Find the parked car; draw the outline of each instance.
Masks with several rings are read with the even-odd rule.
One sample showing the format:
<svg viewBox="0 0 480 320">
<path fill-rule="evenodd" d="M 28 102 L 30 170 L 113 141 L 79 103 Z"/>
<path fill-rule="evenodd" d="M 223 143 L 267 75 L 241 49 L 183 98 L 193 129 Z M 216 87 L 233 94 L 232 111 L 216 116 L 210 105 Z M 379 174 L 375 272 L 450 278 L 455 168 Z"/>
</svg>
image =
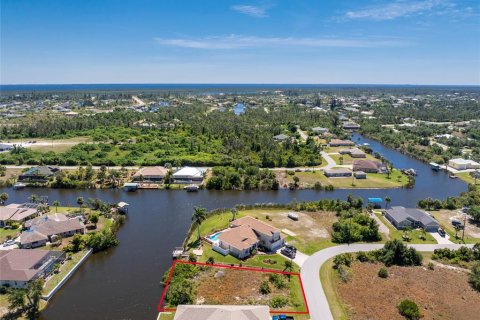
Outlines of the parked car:
<svg viewBox="0 0 480 320">
<path fill-rule="evenodd" d="M 283 249 L 282 247 L 281 253 L 286 256 L 292 259 L 294 259 L 296 256 L 296 248 L 292 246 L 288 245 L 286 245 Z"/>
<path fill-rule="evenodd" d="M 10 246 L 15 244 L 14 240 L 12 238 L 11 240 L 7 240 L 4 242 L 4 246 Z"/>
<path fill-rule="evenodd" d="M 453 226 L 459 228 L 459 229 L 463 229 L 464 227 L 463 223 L 461 221 L 454 219 L 455 220 L 451 220 L 453 221 L 451 222 Z"/>
<path fill-rule="evenodd" d="M 440 235 L 440 236 L 445 237 L 446 236 L 446 232 L 441 228 L 440 229 L 439 227 L 438 232 Z"/>
</svg>

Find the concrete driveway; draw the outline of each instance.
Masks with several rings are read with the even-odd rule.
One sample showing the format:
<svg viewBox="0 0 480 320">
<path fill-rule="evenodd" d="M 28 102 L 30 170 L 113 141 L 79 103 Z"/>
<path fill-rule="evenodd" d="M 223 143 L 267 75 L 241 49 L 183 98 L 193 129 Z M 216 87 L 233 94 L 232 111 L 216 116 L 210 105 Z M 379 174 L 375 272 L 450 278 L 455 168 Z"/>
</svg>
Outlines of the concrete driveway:
<svg viewBox="0 0 480 320">
<path fill-rule="evenodd" d="M 441 235 L 437 232 L 429 232 L 430 235 L 436 240 L 438 244 L 452 244 L 454 243 L 449 240 L 450 236 L 447 234 L 446 233 L 445 237 L 439 236 Z"/>
<path fill-rule="evenodd" d="M 317 252 L 311 256 L 303 263 L 301 271 L 301 277 L 305 292 L 306 298 L 310 312 L 311 320 L 334 320 L 330 310 L 328 302 L 320 280 L 320 268 L 323 263 L 337 255 L 348 252 L 369 251 L 379 249 L 383 247 L 383 244 L 353 244 L 351 245 L 343 245 L 331 247 Z M 459 249 L 462 245 L 454 244 L 420 244 L 416 245 L 408 245 L 422 252 L 430 252 L 440 248 Z M 469 247 L 473 247 L 473 245 L 465 245 Z"/>
<path fill-rule="evenodd" d="M 301 252 L 297 251 L 296 254 L 295 259 L 291 260 L 300 267 L 302 267 L 304 263 L 310 256 L 307 255 Z M 281 250 L 278 250 L 277 253 L 287 259 L 291 259 L 291 258 L 286 256 L 281 253 Z"/>
</svg>

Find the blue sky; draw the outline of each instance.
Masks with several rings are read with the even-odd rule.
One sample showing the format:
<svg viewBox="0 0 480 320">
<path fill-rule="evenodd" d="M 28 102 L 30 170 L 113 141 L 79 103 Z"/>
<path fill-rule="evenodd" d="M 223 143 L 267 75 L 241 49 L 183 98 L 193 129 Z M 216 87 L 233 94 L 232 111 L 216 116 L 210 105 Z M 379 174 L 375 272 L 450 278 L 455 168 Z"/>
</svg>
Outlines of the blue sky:
<svg viewBox="0 0 480 320">
<path fill-rule="evenodd" d="M 480 84 L 480 2 L 476 0 L 456 1 L 444 0 L 390 1 L 372 0 L 368 1 L 352 0 L 335 1 L 301 0 L 230 1 L 224 0 L 138 0 L 134 1 L 98 0 L 1 0 L 0 84 L 53 83 L 377 83 L 402 84 Z"/>
</svg>

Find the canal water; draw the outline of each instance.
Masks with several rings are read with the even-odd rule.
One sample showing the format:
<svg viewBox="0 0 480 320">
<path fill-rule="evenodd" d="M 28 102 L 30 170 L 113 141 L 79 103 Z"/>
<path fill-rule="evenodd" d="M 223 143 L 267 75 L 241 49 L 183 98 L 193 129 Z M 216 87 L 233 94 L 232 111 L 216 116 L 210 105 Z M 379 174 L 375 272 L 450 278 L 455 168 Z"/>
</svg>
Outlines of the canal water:
<svg viewBox="0 0 480 320">
<path fill-rule="evenodd" d="M 455 196 L 467 189 L 466 184 L 456 179 L 450 179 L 444 172 L 433 172 L 429 166 L 355 133 L 352 138 L 358 143 L 369 143 L 371 147 L 391 161 L 399 168 L 413 168 L 419 173 L 414 189 L 366 190 L 336 190 L 331 192 L 310 190 L 288 191 L 201 191 L 197 193 L 189 193 L 181 191 L 166 191 L 144 190 L 134 193 L 126 193 L 120 190 L 72 190 L 32 189 L 15 191 L 6 189 L 10 196 L 9 202 L 24 202 L 31 193 L 48 196 L 50 201 L 59 200 L 62 205 L 75 205 L 78 196 L 99 198 L 108 202 L 125 201 L 131 205 L 128 219 L 118 232 L 119 246 L 108 251 L 92 255 L 61 290 L 55 296 L 41 315 L 42 320 L 73 319 L 153 319 L 157 316 L 156 307 L 160 297 L 162 288 L 159 282 L 163 274 L 171 264 L 171 251 L 176 246 L 181 245 L 189 227 L 194 206 L 202 206 L 208 209 L 232 207 L 237 204 L 249 204 L 273 202 L 288 203 L 292 201 L 311 201 L 323 198 L 346 198 L 349 193 L 357 197 L 391 197 L 393 205 L 415 206 L 418 200 L 428 197 L 443 199 L 449 196 Z"/>
</svg>

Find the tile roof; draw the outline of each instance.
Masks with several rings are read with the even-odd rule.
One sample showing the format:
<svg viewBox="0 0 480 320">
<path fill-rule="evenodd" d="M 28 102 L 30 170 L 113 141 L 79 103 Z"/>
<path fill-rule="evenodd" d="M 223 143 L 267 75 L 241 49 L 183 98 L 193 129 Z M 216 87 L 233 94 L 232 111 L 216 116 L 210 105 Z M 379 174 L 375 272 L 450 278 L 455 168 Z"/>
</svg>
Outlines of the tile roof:
<svg viewBox="0 0 480 320">
<path fill-rule="evenodd" d="M 168 173 L 168 169 L 164 168 L 166 167 L 154 166 L 156 167 L 144 167 L 137 171 L 133 176 L 133 177 L 137 177 L 144 176 L 142 177 L 159 176 L 164 176 Z"/>
<path fill-rule="evenodd" d="M 252 320 L 270 320 L 269 307 L 267 306 L 238 305 L 179 305 L 176 310 L 174 320 Z"/>
<path fill-rule="evenodd" d="M 223 242 L 227 243 L 235 248 L 242 250 L 249 248 L 259 242 L 257 236 L 253 230 L 248 226 L 245 225 L 227 230 L 223 232 L 219 235 L 219 240 Z"/>
<path fill-rule="evenodd" d="M 29 249 L 13 249 L 11 250 L 0 250 L 0 280 L 25 281 L 29 281 L 36 275 L 39 270 L 34 267 L 49 254 L 49 250 Z"/>
<path fill-rule="evenodd" d="M 245 217 L 240 218 L 233 221 L 231 223 L 232 226 L 244 226 L 244 225 L 248 226 L 255 231 L 258 232 L 262 233 L 266 235 L 271 235 L 276 232 L 279 232 L 279 229 L 275 228 L 270 225 L 259 220 L 249 216 L 245 216 Z"/>
</svg>

